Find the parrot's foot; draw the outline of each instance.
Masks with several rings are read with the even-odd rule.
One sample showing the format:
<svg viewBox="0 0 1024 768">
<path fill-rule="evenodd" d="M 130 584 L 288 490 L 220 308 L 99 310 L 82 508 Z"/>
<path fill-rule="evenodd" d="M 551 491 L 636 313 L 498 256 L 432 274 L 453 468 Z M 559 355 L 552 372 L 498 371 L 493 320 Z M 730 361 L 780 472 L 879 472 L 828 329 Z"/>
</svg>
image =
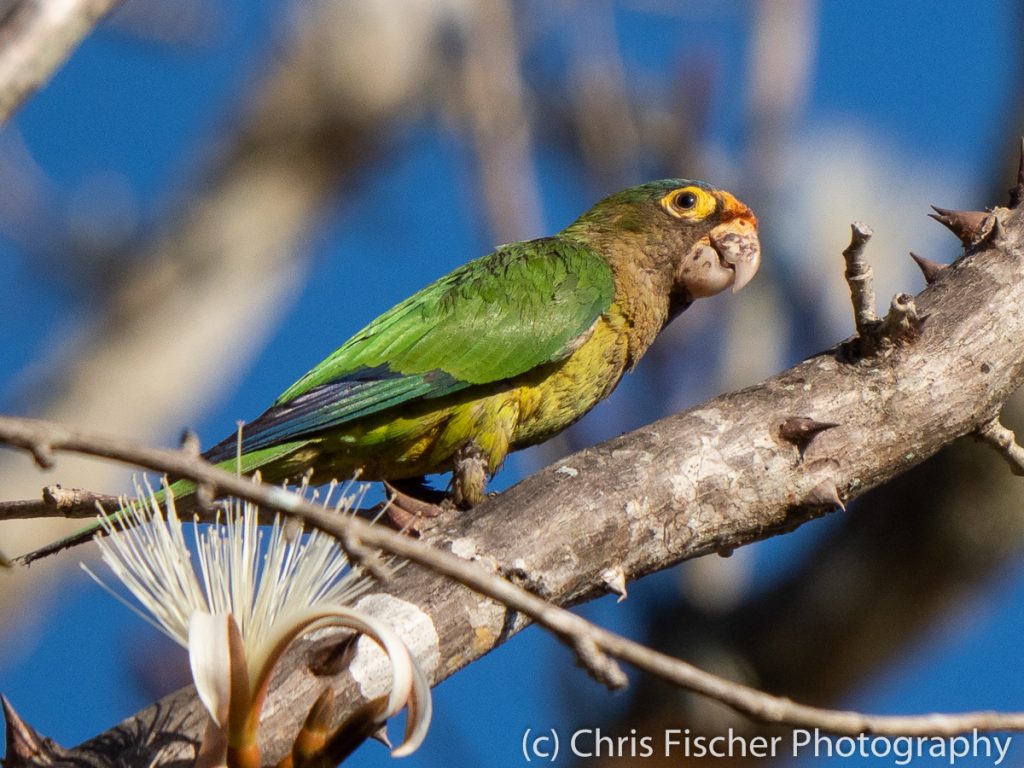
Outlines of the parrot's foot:
<svg viewBox="0 0 1024 768">
<path fill-rule="evenodd" d="M 469 509 L 483 502 L 487 497 L 486 488 L 488 463 L 483 453 L 475 443 L 471 441 L 460 447 L 456 453 L 452 479 L 452 502 L 461 509 Z"/>
<path fill-rule="evenodd" d="M 435 519 L 445 511 L 443 506 L 429 497 L 435 497 L 439 503 L 443 500 L 443 494 L 438 493 L 417 482 L 414 486 L 417 494 L 428 498 L 419 498 L 401 490 L 400 485 L 409 489 L 409 484 L 398 481 L 393 482 L 383 481 L 388 497 L 386 513 L 391 522 L 398 530 L 418 534 L 422 533 L 433 525 Z"/>
</svg>

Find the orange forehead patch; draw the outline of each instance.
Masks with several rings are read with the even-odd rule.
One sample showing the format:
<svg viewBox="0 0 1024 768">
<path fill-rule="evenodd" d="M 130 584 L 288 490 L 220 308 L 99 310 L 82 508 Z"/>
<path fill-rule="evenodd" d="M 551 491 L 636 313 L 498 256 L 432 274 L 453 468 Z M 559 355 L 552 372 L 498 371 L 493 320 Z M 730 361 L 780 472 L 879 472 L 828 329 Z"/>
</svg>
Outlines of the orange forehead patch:
<svg viewBox="0 0 1024 768">
<path fill-rule="evenodd" d="M 739 218 L 748 218 L 756 229 L 758 223 L 756 217 L 748 206 L 741 202 L 731 194 L 723 191 L 719 193 L 722 203 L 723 220 L 729 220 Z"/>
</svg>

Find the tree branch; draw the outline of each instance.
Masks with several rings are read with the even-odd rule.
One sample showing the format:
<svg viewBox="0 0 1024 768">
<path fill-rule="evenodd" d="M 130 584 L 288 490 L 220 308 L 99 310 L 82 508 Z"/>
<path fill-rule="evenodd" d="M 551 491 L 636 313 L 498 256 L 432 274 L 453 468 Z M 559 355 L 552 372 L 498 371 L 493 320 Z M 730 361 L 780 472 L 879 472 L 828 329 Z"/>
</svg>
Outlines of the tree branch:
<svg viewBox="0 0 1024 768">
<path fill-rule="evenodd" d="M 142 448 L 100 436 L 70 431 L 52 423 L 0 417 L 0 441 L 35 453 L 68 450 L 127 462 L 160 471 L 173 472 L 239 497 L 286 512 L 339 539 L 350 551 L 364 551 L 367 544 L 411 561 L 447 577 L 546 627 L 575 650 L 579 663 L 594 677 L 612 689 L 624 687 L 628 680 L 610 655 L 685 689 L 711 697 L 755 719 L 851 735 L 867 732 L 893 736 L 949 736 L 974 730 L 1024 731 L 1024 713 L 973 712 L 969 713 L 883 716 L 805 706 L 705 672 L 694 666 L 599 627 L 535 595 L 477 564 L 385 528 L 373 528 L 358 518 L 337 515 L 286 491 L 231 475 L 186 452 Z M 15 732 L 32 731 L 5 701 L 8 721 L 15 720 Z M 71 492 L 66 502 L 76 504 L 85 492 Z M 58 493 L 53 507 L 58 510 L 61 500 Z"/>
<path fill-rule="evenodd" d="M 945 444 L 986 424 L 1024 379 L 1024 284 L 1018 279 L 1024 240 L 1024 214 L 999 208 L 1000 231 L 946 271 L 914 300 L 919 315 L 929 318 L 917 335 L 864 356 L 850 356 L 850 344 L 840 345 L 754 387 L 726 395 L 570 457 L 541 472 L 434 533 L 432 543 L 463 558 L 482 562 L 543 599 L 565 605 L 593 597 L 602 592 L 602 574 L 613 567 L 632 579 L 687 558 L 725 550 L 793 528 L 832 509 L 833 499 L 849 500 L 923 460 Z M 444 575 L 410 566 L 386 585 L 386 593 L 426 614 L 436 632 L 435 664 L 427 673 L 437 682 L 502 642 L 528 623 L 522 615 L 450 582 Z M 102 765 L 113 741 L 159 763 L 189 753 L 200 732 L 203 718 L 190 688 L 172 695 L 75 751 Z M 273 699 L 282 703 L 267 713 L 274 726 L 265 729 L 266 755 L 279 755 L 298 726 L 293 700 L 315 697 L 325 684 L 306 668 L 302 652 L 292 655 Z M 57 449 L 94 450 L 67 430 L 41 442 L 6 430 L 3 437 L 42 456 Z M 779 431 L 789 416 L 839 424 L 819 434 L 801 453 Z M 360 702 L 357 683 L 344 673 L 330 680 L 339 701 L 352 708 Z M 356 529 L 363 545 L 384 546 L 376 531 Z M 283 502 L 280 489 L 265 489 L 267 500 Z M 241 495 L 251 498 L 255 487 L 239 479 Z M 115 445 L 100 445 L 103 454 L 119 459 Z M 237 492 L 228 482 L 216 482 L 223 491 Z"/>
<path fill-rule="evenodd" d="M 861 222 L 854 222 L 851 226 L 851 243 L 843 253 L 846 264 L 845 276 L 850 288 L 857 334 L 864 340 L 871 336 L 878 321 L 875 306 L 875 295 L 873 287 L 873 273 L 863 256 L 865 248 L 873 233 L 869 227 Z"/>
<path fill-rule="evenodd" d="M 978 439 L 991 446 L 1001 454 L 1014 475 L 1024 476 L 1024 449 L 1017 442 L 1014 433 L 999 421 L 998 416 L 981 426 L 977 433 Z"/>
<path fill-rule="evenodd" d="M 95 493 L 84 489 L 64 489 L 59 484 L 43 487 L 40 500 L 0 501 L 0 520 L 30 519 L 44 517 L 60 517 L 70 519 L 94 518 L 97 514 L 99 505 L 107 509 L 116 508 L 119 500 L 116 496 Z"/>
<path fill-rule="evenodd" d="M 0 22 L 0 125 L 6 122 L 13 112 L 30 96 L 44 84 L 67 59 L 96 24 L 118 4 L 121 0 L 72 0 L 65 2 L 47 2 L 43 0 L 20 0 L 14 7 L 7 10 Z"/>
</svg>

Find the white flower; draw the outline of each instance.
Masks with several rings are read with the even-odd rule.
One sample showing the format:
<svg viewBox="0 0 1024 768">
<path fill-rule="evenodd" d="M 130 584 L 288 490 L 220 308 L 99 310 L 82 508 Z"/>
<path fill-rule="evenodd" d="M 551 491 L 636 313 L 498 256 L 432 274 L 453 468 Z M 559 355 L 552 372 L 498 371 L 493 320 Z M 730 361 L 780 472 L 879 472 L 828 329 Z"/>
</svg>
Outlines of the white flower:
<svg viewBox="0 0 1024 768">
<path fill-rule="evenodd" d="M 230 747 L 236 755 L 247 751 L 258 766 L 256 734 L 273 667 L 291 642 L 300 635 L 329 626 L 345 627 L 368 635 L 384 649 L 392 665 L 392 685 L 388 700 L 377 720 L 381 724 L 408 704 L 410 709 L 404 742 L 392 751 L 396 757 L 411 754 L 424 739 L 431 715 L 429 686 L 404 643 L 384 622 L 345 606 L 373 585 L 370 579 L 351 569 L 338 541 L 318 531 L 292 535 L 291 526 L 276 515 L 267 533 L 265 551 L 256 506 L 233 499 L 222 523 L 206 527 L 192 526 L 199 570 L 195 569 L 170 488 L 157 495 L 148 485 L 133 499 L 122 501 L 120 513 L 99 517 L 106 536 L 97 540 L 104 560 L 148 613 L 130 607 L 188 651 L 196 689 L 213 722 L 211 739 L 221 742 L 210 765 L 223 763 L 223 747 Z M 344 492 L 334 506 L 339 512 L 351 508 L 359 499 Z M 323 505 L 328 506 L 337 486 L 332 484 Z"/>
</svg>

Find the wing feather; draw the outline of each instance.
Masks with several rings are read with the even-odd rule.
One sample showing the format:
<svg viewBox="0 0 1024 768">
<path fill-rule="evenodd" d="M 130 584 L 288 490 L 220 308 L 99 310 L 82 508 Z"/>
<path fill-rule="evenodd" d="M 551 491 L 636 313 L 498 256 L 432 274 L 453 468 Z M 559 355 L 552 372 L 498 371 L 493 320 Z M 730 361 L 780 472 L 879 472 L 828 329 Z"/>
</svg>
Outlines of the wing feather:
<svg viewBox="0 0 1024 768">
<path fill-rule="evenodd" d="M 244 453 L 281 442 L 313 436 L 358 419 L 415 401 L 439 397 L 470 387 L 513 378 L 538 366 L 564 358 L 614 300 L 614 280 L 609 264 L 598 254 L 565 238 L 547 238 L 503 247 L 446 275 L 373 321 L 282 394 L 272 407 L 242 431 Z M 236 448 L 233 436 L 214 447 L 206 456 L 213 462 L 230 458 Z"/>
</svg>

